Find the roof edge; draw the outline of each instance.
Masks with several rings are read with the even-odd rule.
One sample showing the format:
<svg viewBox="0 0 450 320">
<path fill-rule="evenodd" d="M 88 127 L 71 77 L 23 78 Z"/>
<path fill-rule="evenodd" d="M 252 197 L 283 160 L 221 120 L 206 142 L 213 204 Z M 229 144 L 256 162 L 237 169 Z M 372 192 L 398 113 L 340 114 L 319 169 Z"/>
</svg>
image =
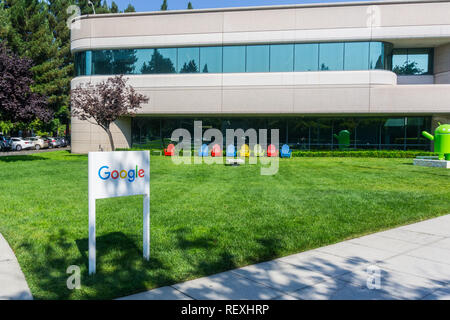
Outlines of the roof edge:
<svg viewBox="0 0 450 320">
<path fill-rule="evenodd" d="M 248 11 L 269 10 L 284 9 L 307 8 L 341 7 L 356 6 L 379 5 L 392 5 L 430 3 L 439 3 L 450 2 L 450 0 L 374 0 L 370 1 L 339 2 L 323 3 L 315 3 L 293 4 L 282 5 L 262 6 L 235 7 L 217 8 L 193 9 L 159 11 L 123 13 L 99 14 L 93 14 L 83 15 L 73 19 L 73 21 L 81 19 L 103 18 L 114 17 L 152 16 L 153 15 L 169 15 L 184 14 L 203 13 L 226 12 Z"/>
</svg>

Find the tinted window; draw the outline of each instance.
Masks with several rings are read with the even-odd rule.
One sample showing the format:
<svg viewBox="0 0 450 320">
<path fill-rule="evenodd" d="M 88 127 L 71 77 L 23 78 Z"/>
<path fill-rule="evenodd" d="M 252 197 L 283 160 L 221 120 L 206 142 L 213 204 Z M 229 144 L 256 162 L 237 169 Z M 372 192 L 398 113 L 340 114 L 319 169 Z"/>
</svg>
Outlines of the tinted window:
<svg viewBox="0 0 450 320">
<path fill-rule="evenodd" d="M 172 48 L 168 49 L 155 49 L 152 56 L 150 63 L 144 71 L 149 71 L 143 73 L 175 73 L 175 69 L 177 64 L 177 52 L 176 48 Z"/>
<path fill-rule="evenodd" d="M 177 71 L 180 73 L 194 73 L 199 72 L 199 48 L 179 48 L 178 51 L 178 66 Z"/>
<path fill-rule="evenodd" d="M 428 49 L 408 49 L 408 63 L 410 66 L 411 74 L 425 74 L 429 73 L 429 54 Z"/>
<path fill-rule="evenodd" d="M 370 69 L 384 69 L 384 47 L 383 43 L 376 42 L 372 42 L 371 41 L 370 46 L 369 68 Z"/>
<path fill-rule="evenodd" d="M 430 59 L 431 61 L 432 51 L 431 49 L 423 49 L 397 49 L 393 50 L 392 63 L 392 70 L 396 73 L 400 75 L 417 75 L 428 74 L 432 73 Z"/>
<path fill-rule="evenodd" d="M 200 71 L 204 73 L 222 73 L 222 47 L 200 47 Z"/>
<path fill-rule="evenodd" d="M 318 71 L 318 54 L 319 56 L 318 44 L 295 44 L 295 61 L 294 65 L 295 71 Z"/>
<path fill-rule="evenodd" d="M 246 46 L 227 46 L 223 48 L 223 72 L 245 72 L 245 64 Z"/>
<path fill-rule="evenodd" d="M 345 43 L 345 47 L 344 70 L 368 70 L 369 58 L 369 42 L 355 42 L 353 43 Z"/>
<path fill-rule="evenodd" d="M 153 73 L 155 72 L 155 68 L 150 68 L 151 63 L 154 52 L 154 49 L 138 49 L 136 55 L 137 60 L 135 64 L 135 73 L 140 74 L 144 74 Z M 153 72 L 150 71 L 153 70 Z"/>
<path fill-rule="evenodd" d="M 270 45 L 270 72 L 286 72 L 293 71 L 294 59 L 294 45 L 290 44 L 282 45 Z"/>
<path fill-rule="evenodd" d="M 321 43 L 319 47 L 319 70 L 325 71 L 334 70 L 343 70 L 343 61 L 344 43 Z"/>
<path fill-rule="evenodd" d="M 255 46 L 247 46 L 247 50 L 246 59 L 247 59 L 246 70 L 248 72 L 269 72 L 269 45 L 257 45 Z"/>
</svg>

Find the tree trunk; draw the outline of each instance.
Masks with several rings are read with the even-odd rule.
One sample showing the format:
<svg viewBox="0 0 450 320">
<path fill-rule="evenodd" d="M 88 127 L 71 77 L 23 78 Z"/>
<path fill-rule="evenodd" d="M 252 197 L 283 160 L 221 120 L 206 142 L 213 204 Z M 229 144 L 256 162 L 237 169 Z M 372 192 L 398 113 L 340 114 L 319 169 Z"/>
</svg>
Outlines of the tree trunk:
<svg viewBox="0 0 450 320">
<path fill-rule="evenodd" d="M 115 151 L 115 148 L 113 138 L 111 132 L 109 128 L 105 128 L 106 133 L 107 132 L 109 139 L 111 147 L 111 150 L 114 151 Z"/>
</svg>

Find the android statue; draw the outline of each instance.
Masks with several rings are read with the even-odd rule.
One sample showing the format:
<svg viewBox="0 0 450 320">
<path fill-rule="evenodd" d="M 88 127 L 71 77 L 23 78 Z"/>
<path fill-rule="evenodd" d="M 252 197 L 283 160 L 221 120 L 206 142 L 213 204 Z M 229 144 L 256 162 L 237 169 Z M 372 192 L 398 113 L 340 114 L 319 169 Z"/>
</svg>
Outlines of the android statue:
<svg viewBox="0 0 450 320">
<path fill-rule="evenodd" d="M 439 160 L 446 160 L 450 161 L 450 124 L 443 124 L 437 123 L 440 125 L 435 130 L 435 134 L 434 136 L 423 130 L 422 135 L 428 139 L 434 142 L 434 152 L 438 153 Z"/>
<path fill-rule="evenodd" d="M 341 130 L 339 133 L 339 135 L 334 134 L 334 136 L 338 141 L 339 149 L 342 150 L 349 148 L 350 144 L 350 132 L 347 130 Z"/>
</svg>

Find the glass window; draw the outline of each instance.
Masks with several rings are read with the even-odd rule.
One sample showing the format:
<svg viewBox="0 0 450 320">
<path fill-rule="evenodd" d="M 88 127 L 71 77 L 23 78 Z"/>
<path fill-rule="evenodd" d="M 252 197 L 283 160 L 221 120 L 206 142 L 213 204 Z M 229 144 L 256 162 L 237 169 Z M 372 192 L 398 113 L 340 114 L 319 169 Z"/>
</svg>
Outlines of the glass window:
<svg viewBox="0 0 450 320">
<path fill-rule="evenodd" d="M 250 46 L 247 46 L 246 62 L 246 72 L 269 72 L 269 45 L 254 45 Z"/>
<path fill-rule="evenodd" d="M 86 52 L 78 52 L 76 53 L 75 54 L 75 72 L 76 76 L 82 76 L 86 75 Z"/>
<path fill-rule="evenodd" d="M 200 71 L 203 73 L 222 73 L 222 47 L 200 47 Z"/>
<path fill-rule="evenodd" d="M 150 68 L 151 63 L 154 52 L 154 49 L 138 49 L 136 53 L 135 73 L 140 74 L 146 74 L 153 73 L 155 72 L 151 72 L 151 69 L 153 70 L 156 68 Z"/>
<path fill-rule="evenodd" d="M 178 66 L 177 71 L 180 73 L 194 73 L 199 72 L 199 48 L 179 48 L 178 51 Z"/>
<path fill-rule="evenodd" d="M 420 48 L 416 49 L 397 49 L 393 50 L 392 63 L 392 70 L 396 73 L 400 75 L 419 75 L 428 74 L 432 73 L 431 68 L 431 64 L 430 62 L 432 54 L 430 49 L 423 49 Z"/>
<path fill-rule="evenodd" d="M 170 48 L 166 49 L 155 49 L 149 62 L 149 63 L 143 66 L 144 69 L 140 69 L 146 72 L 142 73 L 175 73 L 175 68 L 177 64 L 177 52 L 176 48 Z"/>
<path fill-rule="evenodd" d="M 295 54 L 294 71 L 318 71 L 318 62 L 319 48 L 317 43 L 315 44 L 295 44 Z"/>
<path fill-rule="evenodd" d="M 407 68 L 408 63 L 407 58 L 407 50 L 405 49 L 395 49 L 394 51 L 393 49 L 392 63 L 392 67 L 394 72 L 398 74 L 402 74 L 406 67 Z"/>
<path fill-rule="evenodd" d="M 343 70 L 343 63 L 344 43 L 321 43 L 319 47 L 319 70 L 324 71 L 339 70 Z"/>
<path fill-rule="evenodd" d="M 369 58 L 369 42 L 354 42 L 352 43 L 345 43 L 345 47 L 344 68 L 346 70 L 368 70 Z"/>
<path fill-rule="evenodd" d="M 405 139 L 405 118 L 401 117 L 402 118 L 389 118 L 385 119 L 382 129 L 382 144 L 389 145 L 390 148 L 396 149 L 400 149 L 404 147 Z"/>
<path fill-rule="evenodd" d="M 288 72 L 293 71 L 294 59 L 294 44 L 283 44 L 279 45 L 270 45 L 270 72 Z"/>
<path fill-rule="evenodd" d="M 92 74 L 97 75 L 130 74 L 151 74 L 190 73 L 194 72 L 211 73 L 234 72 L 238 73 L 249 72 L 276 72 L 334 70 L 356 70 L 385 69 L 392 70 L 400 74 L 430 74 L 432 63 L 432 49 L 400 49 L 392 50 L 392 45 L 380 42 L 344 42 L 340 43 L 279 44 L 267 45 L 229 46 L 202 47 L 130 49 L 102 50 L 79 52 L 75 54 L 75 72 L 77 76 Z"/>
<path fill-rule="evenodd" d="M 372 42 L 371 41 L 370 46 L 369 68 L 370 69 L 384 69 L 384 44 L 380 42 Z"/>
<path fill-rule="evenodd" d="M 86 75 L 90 75 L 93 74 L 92 61 L 92 51 L 86 51 L 85 64 L 85 73 Z"/>
<path fill-rule="evenodd" d="M 427 49 L 408 49 L 408 65 L 410 69 L 408 71 L 412 72 L 410 73 L 416 75 L 425 74 L 429 73 L 429 50 Z"/>
<path fill-rule="evenodd" d="M 112 52 L 111 50 L 100 50 L 96 51 L 92 51 L 92 73 L 96 75 L 108 75 L 113 74 L 112 71 L 112 63 L 113 59 Z"/>
<path fill-rule="evenodd" d="M 112 74 L 133 74 L 135 71 L 135 63 L 137 62 L 136 51 L 138 50 L 130 49 L 122 49 L 118 50 L 111 50 L 112 54 Z"/>
<path fill-rule="evenodd" d="M 245 72 L 245 66 L 246 46 L 225 46 L 223 49 L 223 72 L 229 73 L 236 72 Z"/>
</svg>

